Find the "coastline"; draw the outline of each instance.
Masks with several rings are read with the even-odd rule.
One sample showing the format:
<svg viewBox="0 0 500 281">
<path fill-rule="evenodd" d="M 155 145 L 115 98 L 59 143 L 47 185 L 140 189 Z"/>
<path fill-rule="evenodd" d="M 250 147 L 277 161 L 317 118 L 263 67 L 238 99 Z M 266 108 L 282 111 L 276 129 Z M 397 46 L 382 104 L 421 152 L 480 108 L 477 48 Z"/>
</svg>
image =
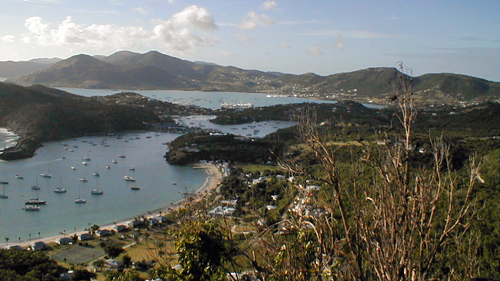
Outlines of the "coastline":
<svg viewBox="0 0 500 281">
<path fill-rule="evenodd" d="M 212 191 L 218 187 L 222 180 L 222 174 L 215 164 L 205 163 L 197 163 L 193 164 L 193 168 L 200 169 L 205 169 L 207 176 L 205 183 L 194 193 L 194 200 L 200 200 L 208 192 Z M 61 234 L 52 236 L 40 237 L 40 239 L 37 237 L 31 239 L 30 241 L 24 240 L 20 242 L 10 241 L 8 245 L 18 245 L 24 248 L 28 248 L 32 242 L 42 241 L 47 244 L 51 243 L 55 243 L 57 238 L 68 237 L 77 234 L 87 233 L 87 231 L 78 231 L 76 232 L 69 232 L 65 234 Z M 183 207 L 186 199 L 182 199 L 172 203 L 160 209 L 150 211 L 151 215 L 146 213 L 144 216 L 158 215 L 159 213 L 166 214 L 170 213 Z M 101 229 L 106 229 L 111 230 L 114 225 L 126 224 L 135 218 L 127 218 L 116 222 L 100 226 Z M 6 247 L 7 243 L 1 242 L 2 248 Z"/>
</svg>

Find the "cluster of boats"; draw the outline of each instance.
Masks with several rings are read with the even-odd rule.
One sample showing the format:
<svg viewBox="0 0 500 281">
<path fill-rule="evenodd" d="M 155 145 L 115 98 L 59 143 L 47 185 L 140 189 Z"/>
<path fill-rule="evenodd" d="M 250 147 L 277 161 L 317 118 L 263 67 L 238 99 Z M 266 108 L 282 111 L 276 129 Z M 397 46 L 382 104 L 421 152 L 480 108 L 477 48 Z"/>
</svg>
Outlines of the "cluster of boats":
<svg viewBox="0 0 500 281">
<path fill-rule="evenodd" d="M 38 177 L 36 177 L 36 184 L 31 187 L 32 190 L 36 192 L 36 197 L 29 199 L 24 202 L 26 206 L 21 210 L 30 211 L 40 211 L 40 205 L 46 205 L 46 200 L 39 199 L 38 192 L 41 188 L 38 184 Z M 2 185 L 2 194 L 0 194 L 0 198 L 7 199 L 8 197 L 5 193 L 5 185 L 9 185 L 9 182 L 4 180 L 0 181 L 0 185 Z M 53 191 L 55 193 L 65 193 L 68 191 L 62 187 L 61 177 L 60 180 L 60 186 L 55 188 Z M 95 188 L 97 189 L 92 189 L 90 193 L 93 195 L 103 195 L 104 193 L 103 189 Z M 81 191 L 79 186 L 79 197 L 75 199 L 74 203 L 86 203 L 86 199 L 81 197 Z M 44 178 L 52 178 L 52 174 L 47 172 L 43 172 L 38 175 Z M 135 178 L 126 174 L 123 178 L 126 181 L 131 182 L 135 182 Z M 91 159 L 87 156 L 81 158 L 83 159 L 82 165 L 87 165 Z M 87 178 L 82 177 L 78 180 L 82 182 L 87 182 Z M 15 179 L 23 179 L 23 176 L 19 175 L 15 175 Z M 97 172 L 93 172 L 92 175 L 96 177 L 101 175 Z M 131 189 L 134 190 L 139 190 L 140 188 L 136 186 L 132 186 Z M 126 158 L 125 154 L 121 154 L 117 156 L 120 158 Z M 128 169 L 131 171 L 135 171 L 135 167 L 133 165 Z M 76 166 L 72 165 L 71 168 L 72 170 L 76 170 Z M 118 163 L 114 158 L 112 163 Z M 107 165 L 105 169 L 110 169 L 111 167 Z"/>
</svg>

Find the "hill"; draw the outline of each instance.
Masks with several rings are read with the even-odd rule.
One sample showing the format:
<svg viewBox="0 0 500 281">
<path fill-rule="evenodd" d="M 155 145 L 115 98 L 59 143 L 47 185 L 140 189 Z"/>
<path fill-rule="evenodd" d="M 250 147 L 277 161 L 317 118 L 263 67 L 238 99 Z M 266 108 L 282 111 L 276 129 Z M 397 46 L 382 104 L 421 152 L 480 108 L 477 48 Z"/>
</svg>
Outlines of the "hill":
<svg viewBox="0 0 500 281">
<path fill-rule="evenodd" d="M 254 92 L 326 99 L 366 101 L 384 103 L 393 93 L 393 81 L 400 73 L 394 68 L 371 68 L 345 73 L 322 76 L 311 73 L 298 75 L 242 69 L 232 66 L 223 66 L 207 63 L 186 61 L 154 51 L 142 54 L 126 51 L 121 51 L 106 57 L 100 56 L 77 55 L 25 76 L 8 80 L 8 82 L 26 86 L 37 84 L 54 87 L 109 88 L 132 89 L 171 89 L 213 91 Z M 499 83 L 463 75 L 442 73 L 444 74 L 427 74 L 413 78 L 413 86 L 419 100 L 428 103 L 463 103 L 495 101 L 500 88 Z"/>
<path fill-rule="evenodd" d="M 151 111 L 141 107 L 127 106 L 117 104 L 101 102 L 95 99 L 74 95 L 66 92 L 37 85 L 28 88 L 4 83 L 0 83 L 0 110 L 2 114 L 0 121 L 0 127 L 9 128 L 21 137 L 16 147 L 6 150 L 0 155 L 0 159 L 12 159 L 30 157 L 41 143 L 46 141 L 62 139 L 89 134 L 116 132 L 127 130 L 134 130 L 145 129 L 145 123 L 158 122 L 158 117 Z"/>
</svg>

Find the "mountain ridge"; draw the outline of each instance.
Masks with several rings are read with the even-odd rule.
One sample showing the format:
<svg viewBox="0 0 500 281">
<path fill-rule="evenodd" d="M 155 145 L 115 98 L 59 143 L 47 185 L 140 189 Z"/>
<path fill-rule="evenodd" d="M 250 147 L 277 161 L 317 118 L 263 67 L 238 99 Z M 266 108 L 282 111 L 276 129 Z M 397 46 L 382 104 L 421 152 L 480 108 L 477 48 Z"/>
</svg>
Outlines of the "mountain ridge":
<svg viewBox="0 0 500 281">
<path fill-rule="evenodd" d="M 26 86 L 40 84 L 51 87 L 108 88 L 115 88 L 135 90 L 140 89 L 156 89 L 243 92 L 251 92 L 333 99 L 351 99 L 376 102 L 383 102 L 393 94 L 395 77 L 401 74 L 396 68 L 375 67 L 325 76 L 309 73 L 299 75 L 255 70 L 247 70 L 232 66 L 222 66 L 210 63 L 191 62 L 153 51 L 142 54 L 128 51 L 120 51 L 106 57 L 80 54 L 58 62 L 46 68 L 21 77 L 8 79 L 7 82 Z M 500 83 L 465 75 L 445 73 L 436 73 L 412 77 L 414 90 L 422 101 L 440 103 L 480 102 L 496 100 Z"/>
</svg>

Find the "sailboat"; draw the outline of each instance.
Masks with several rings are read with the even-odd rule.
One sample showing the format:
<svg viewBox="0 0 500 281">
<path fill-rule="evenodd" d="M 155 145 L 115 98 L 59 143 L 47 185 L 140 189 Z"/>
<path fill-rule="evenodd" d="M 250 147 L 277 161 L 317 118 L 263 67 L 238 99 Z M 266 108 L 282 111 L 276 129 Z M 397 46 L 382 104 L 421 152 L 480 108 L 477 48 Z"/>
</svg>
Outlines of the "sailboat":
<svg viewBox="0 0 500 281">
<path fill-rule="evenodd" d="M 5 180 L 0 180 L 0 184 L 2 185 L 6 185 L 9 184 L 8 180 L 6 180 L 7 176 L 6 178 L 5 172 L 4 170 L 4 174 Z"/>
<path fill-rule="evenodd" d="M 72 170 L 76 170 L 76 158 L 74 158 L 74 164 L 70 167 Z"/>
<path fill-rule="evenodd" d="M 28 200 L 25 201 L 25 204 L 30 205 L 44 205 L 46 204 L 46 200 L 40 200 L 38 194 L 39 189 L 40 191 L 40 187 L 38 186 L 38 182 L 36 182 L 36 185 L 32 187 L 33 188 L 31 189 L 36 191 L 36 198 L 32 198 Z"/>
<path fill-rule="evenodd" d="M 78 203 L 86 203 L 86 199 L 82 198 L 81 197 L 81 188 L 79 185 L 79 197 L 75 199 L 75 201 L 73 202 Z"/>
<path fill-rule="evenodd" d="M 92 189 L 91 192 L 92 195 L 101 195 L 103 194 L 103 190 L 99 189 L 99 183 L 98 181 L 98 185 L 96 189 Z"/>
<path fill-rule="evenodd" d="M 65 190 L 62 186 L 61 176 L 60 178 L 60 187 L 55 188 L 54 191 L 56 193 L 66 193 L 66 188 Z"/>
<path fill-rule="evenodd" d="M 2 194 L 0 194 L 0 198 L 7 199 L 9 198 L 7 197 L 9 196 L 5 195 L 5 186 L 4 185 L 2 186 L 3 190 Z"/>
<path fill-rule="evenodd" d="M 39 211 L 40 209 L 40 207 L 35 205 L 31 206 L 26 206 L 23 208 L 22 209 L 22 210 L 29 211 Z"/>
<path fill-rule="evenodd" d="M 49 172 L 44 172 L 40 173 L 40 176 L 46 178 L 51 178 L 52 176 L 52 174 L 50 174 L 50 169 L 49 167 L 48 170 Z"/>
<path fill-rule="evenodd" d="M 123 152 L 123 145 L 122 148 L 122 153 L 117 156 L 117 157 L 122 158 L 126 158 L 125 154 Z"/>
</svg>

